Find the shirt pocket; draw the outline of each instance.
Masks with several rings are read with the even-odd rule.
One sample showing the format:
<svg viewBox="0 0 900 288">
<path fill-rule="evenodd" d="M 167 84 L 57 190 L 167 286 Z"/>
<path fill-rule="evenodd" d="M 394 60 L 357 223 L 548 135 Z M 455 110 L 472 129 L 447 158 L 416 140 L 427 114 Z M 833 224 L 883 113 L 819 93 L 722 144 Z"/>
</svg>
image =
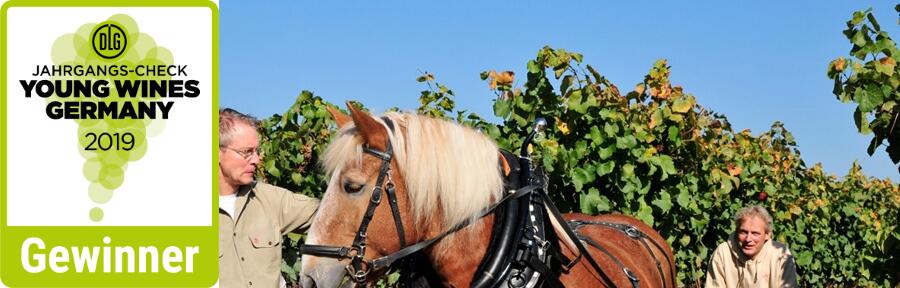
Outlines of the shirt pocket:
<svg viewBox="0 0 900 288">
<path fill-rule="evenodd" d="M 282 240 L 282 236 L 277 233 L 255 233 L 248 236 L 251 246 L 258 249 L 275 248 L 279 248 Z"/>
</svg>

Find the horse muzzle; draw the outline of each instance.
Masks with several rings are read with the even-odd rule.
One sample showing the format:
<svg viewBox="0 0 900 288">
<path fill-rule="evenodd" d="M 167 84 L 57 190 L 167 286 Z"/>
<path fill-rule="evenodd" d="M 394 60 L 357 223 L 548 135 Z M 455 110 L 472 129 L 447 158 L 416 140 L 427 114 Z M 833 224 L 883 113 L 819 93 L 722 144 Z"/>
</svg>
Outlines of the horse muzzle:
<svg viewBox="0 0 900 288">
<path fill-rule="evenodd" d="M 312 287 L 323 288 L 335 288 L 340 286 L 346 272 L 345 268 L 348 263 L 339 261 L 335 259 L 308 256 L 304 255 L 302 258 L 302 266 L 300 274 L 300 279 L 301 287 L 308 288 Z"/>
</svg>

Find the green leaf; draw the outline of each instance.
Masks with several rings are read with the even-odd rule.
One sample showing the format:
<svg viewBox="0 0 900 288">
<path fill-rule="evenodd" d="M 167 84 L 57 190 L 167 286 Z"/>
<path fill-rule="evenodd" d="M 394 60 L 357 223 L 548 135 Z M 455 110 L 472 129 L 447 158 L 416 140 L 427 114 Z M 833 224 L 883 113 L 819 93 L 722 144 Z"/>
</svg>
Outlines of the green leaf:
<svg viewBox="0 0 900 288">
<path fill-rule="evenodd" d="M 668 119 L 674 122 L 678 123 L 683 122 L 684 118 L 685 117 L 681 114 L 678 114 L 674 113 L 669 115 Z"/>
<path fill-rule="evenodd" d="M 643 201 L 639 201 L 639 209 L 638 214 L 634 216 L 648 225 L 653 226 L 654 222 L 654 216 L 653 218 L 652 208 Z"/>
<path fill-rule="evenodd" d="M 586 65 L 587 70 L 589 71 L 594 78 L 595 79 L 598 81 L 601 79 L 603 79 L 603 76 L 594 68 L 590 65 Z"/>
<path fill-rule="evenodd" d="M 614 170 L 615 166 L 615 162 L 613 161 L 607 161 L 597 165 L 597 175 L 599 176 L 603 176 L 610 173 Z"/>
<path fill-rule="evenodd" d="M 586 214 L 595 215 L 599 213 L 607 212 L 611 210 L 611 205 L 610 201 L 606 196 L 600 195 L 598 189 L 593 187 L 589 189 L 588 193 L 584 193 L 580 194 L 581 206 L 581 212 Z"/>
<path fill-rule="evenodd" d="M 696 100 L 692 97 L 688 95 L 685 95 L 677 99 L 676 99 L 672 106 L 672 111 L 678 113 L 685 113 L 689 111 L 693 106 Z"/>
<path fill-rule="evenodd" d="M 295 185 L 299 185 L 300 184 L 302 179 L 302 175 L 300 173 L 296 172 L 292 173 L 291 174 L 291 178 L 293 182 Z"/>
<path fill-rule="evenodd" d="M 801 252 L 797 252 L 797 265 L 802 267 L 805 266 L 809 266 L 812 261 L 812 254 L 806 251 L 799 251 Z"/>
<path fill-rule="evenodd" d="M 612 156 L 616 150 L 616 146 L 614 145 L 609 145 L 605 147 L 601 147 L 598 151 L 600 158 L 600 159 L 605 160 Z"/>
<path fill-rule="evenodd" d="M 576 151 L 577 155 L 582 156 L 587 155 L 587 151 L 588 147 L 587 143 L 584 141 L 583 141 L 580 140 L 575 143 L 575 153 Z"/>
<path fill-rule="evenodd" d="M 603 129 L 607 136 L 611 137 L 615 137 L 619 131 L 619 127 L 617 125 L 607 122 L 608 123 L 604 123 L 604 129 Z"/>
<path fill-rule="evenodd" d="M 684 207 L 688 207 L 691 202 L 691 197 L 687 190 L 688 189 L 680 189 L 680 191 L 677 197 L 677 202 L 679 206 Z"/>
<path fill-rule="evenodd" d="M 274 159 L 270 159 L 266 161 L 266 165 L 265 167 L 266 173 L 270 174 L 276 178 L 281 176 L 281 174 L 280 170 L 276 167 Z"/>
<path fill-rule="evenodd" d="M 797 243 L 804 244 L 807 242 L 807 236 L 801 233 L 797 233 L 799 234 L 795 235 L 794 239 Z"/>
<path fill-rule="evenodd" d="M 853 25 L 857 25 L 860 24 L 865 16 L 865 13 L 862 11 L 855 11 L 853 14 L 852 20 L 849 22 Z"/>
<path fill-rule="evenodd" d="M 670 143 L 679 143 L 680 139 L 681 139 L 680 134 L 680 129 L 676 126 L 672 125 L 674 126 L 670 126 L 667 130 L 667 139 L 668 139 Z"/>
<path fill-rule="evenodd" d="M 881 31 L 880 25 L 878 23 L 874 15 L 870 13 L 868 13 L 866 14 L 867 18 L 872 25 L 873 28 L 875 32 Z"/>
<path fill-rule="evenodd" d="M 625 150 L 634 147 L 637 143 L 635 136 L 631 135 L 627 135 L 623 137 L 617 137 L 616 140 L 616 148 Z"/>
<path fill-rule="evenodd" d="M 587 110 L 588 106 L 583 103 L 582 94 L 580 90 L 572 90 L 567 101 L 568 107 L 574 111 L 579 112 L 577 113 L 584 114 Z"/>
<path fill-rule="evenodd" d="M 867 42 L 865 38 L 865 32 L 860 30 L 859 30 L 853 35 L 851 40 L 853 44 L 860 47 L 865 46 Z"/>
<path fill-rule="evenodd" d="M 631 178 L 634 177 L 634 170 L 635 166 L 629 163 L 627 163 L 622 166 L 623 177 L 627 178 Z"/>
<path fill-rule="evenodd" d="M 579 53 L 573 53 L 575 52 L 571 53 L 570 54 L 574 60 L 578 63 L 581 63 L 583 59 L 583 55 Z"/>
<path fill-rule="evenodd" d="M 566 94 L 570 87 L 573 82 L 574 77 L 571 75 L 566 75 L 562 80 L 560 83 L 560 94 Z"/>
<path fill-rule="evenodd" d="M 534 61 L 528 61 L 527 64 L 527 69 L 529 73 L 538 73 L 542 71 L 542 68 L 540 64 L 539 64 Z M 483 80 L 486 79 L 486 75 L 484 79 L 483 77 Z"/>
<path fill-rule="evenodd" d="M 592 141 L 591 146 L 594 147 L 603 143 L 605 137 L 604 136 L 596 125 L 592 125 L 590 129 L 590 133 L 586 136 Z"/>
<path fill-rule="evenodd" d="M 684 247 L 689 246 L 691 239 L 690 235 L 684 235 L 680 238 L 679 243 Z"/>
<path fill-rule="evenodd" d="M 859 107 L 858 106 L 854 113 L 854 120 L 860 134 L 867 135 L 871 133 L 872 131 L 869 125 L 869 122 L 867 118 L 865 113 L 861 112 Z"/>
<path fill-rule="evenodd" d="M 569 173 L 573 184 L 575 186 L 575 190 L 577 191 L 582 190 L 583 186 L 588 182 L 585 175 L 584 170 L 578 167 L 576 167 Z"/>
<path fill-rule="evenodd" d="M 670 195 L 665 191 L 661 191 L 659 195 L 660 197 L 655 200 L 652 201 L 652 205 L 653 204 L 661 209 L 663 213 L 668 213 L 668 212 L 673 205 Z"/>
<path fill-rule="evenodd" d="M 673 175 L 677 174 L 677 170 L 675 168 L 673 160 L 670 156 L 666 155 L 659 155 L 658 157 L 660 161 L 660 167 L 664 173 L 669 175 Z"/>
<path fill-rule="evenodd" d="M 510 101 L 506 100 L 498 99 L 494 102 L 493 108 L 495 116 L 497 116 L 505 119 L 509 116 L 511 112 Z"/>
<path fill-rule="evenodd" d="M 651 115 L 651 119 L 649 124 L 650 128 L 653 128 L 662 124 L 664 120 L 663 115 L 662 109 L 656 109 Z"/>
<path fill-rule="evenodd" d="M 591 187 L 587 193 L 582 193 L 579 195 L 580 201 L 580 206 L 581 212 L 586 214 L 593 215 L 597 213 L 597 208 L 596 210 L 597 204 L 601 201 L 600 198 L 599 191 L 595 188 Z"/>
<path fill-rule="evenodd" d="M 558 80 L 565 71 L 568 66 L 569 65 L 560 65 L 555 67 L 554 66 L 554 70 L 555 76 Z"/>
</svg>

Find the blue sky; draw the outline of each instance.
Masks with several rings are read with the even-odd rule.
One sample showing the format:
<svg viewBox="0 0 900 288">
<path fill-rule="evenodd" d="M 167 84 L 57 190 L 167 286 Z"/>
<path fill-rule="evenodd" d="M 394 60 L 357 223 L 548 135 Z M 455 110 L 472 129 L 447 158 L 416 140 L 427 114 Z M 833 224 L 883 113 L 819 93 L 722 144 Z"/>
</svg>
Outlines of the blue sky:
<svg viewBox="0 0 900 288">
<path fill-rule="evenodd" d="M 868 176 L 900 178 L 883 149 L 870 158 L 865 151 L 871 136 L 858 134 L 852 120 L 853 105 L 839 103 L 831 93 L 832 83 L 825 75 L 827 64 L 836 57 L 847 55 L 851 46 L 841 33 L 853 11 L 873 8 L 880 23 L 897 41 L 900 37 L 893 1 L 837 1 L 825 4 L 820 1 L 495 1 L 453 1 L 449 3 L 424 3 L 409 1 L 352 1 L 332 3 L 289 1 L 223 1 L 220 5 L 220 105 L 262 117 L 284 112 L 301 90 L 308 90 L 335 104 L 354 99 L 379 112 L 394 106 L 409 110 L 418 106 L 418 94 L 426 87 L 414 80 L 423 71 L 433 72 L 438 81 L 454 90 L 458 107 L 491 117 L 493 94 L 478 76 L 484 70 L 510 70 L 525 76 L 525 65 L 544 44 L 584 54 L 584 59 L 619 87 L 632 87 L 642 79 L 656 59 L 666 58 L 672 67 L 671 81 L 697 97 L 699 104 L 727 116 L 736 130 L 749 129 L 756 135 L 768 129 L 774 121 L 782 121 L 796 138 L 803 158 L 809 167 L 820 161 L 827 172 L 842 176 L 857 159 Z"/>
</svg>

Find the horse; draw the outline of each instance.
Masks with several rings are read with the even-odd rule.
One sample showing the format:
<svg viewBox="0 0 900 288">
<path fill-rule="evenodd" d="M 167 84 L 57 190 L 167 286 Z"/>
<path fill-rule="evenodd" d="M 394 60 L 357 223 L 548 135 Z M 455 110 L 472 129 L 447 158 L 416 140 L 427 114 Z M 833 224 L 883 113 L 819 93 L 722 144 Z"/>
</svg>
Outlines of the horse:
<svg viewBox="0 0 900 288">
<path fill-rule="evenodd" d="M 446 287 L 470 287 L 481 262 L 488 252 L 495 215 L 487 211 L 504 199 L 504 169 L 509 169 L 504 161 L 499 161 L 497 144 L 478 131 L 449 121 L 414 114 L 389 112 L 377 118 L 348 104 L 349 116 L 334 108 L 327 108 L 340 129 L 324 152 L 322 162 L 329 184 L 304 241 L 308 252 L 302 252 L 300 279 L 302 287 L 336 287 L 347 284 L 344 276 L 349 276 L 366 287 L 385 274 L 390 263 L 409 254 L 408 250 L 415 248 L 425 260 L 413 268 L 429 270 L 433 283 Z M 643 222 L 627 215 L 607 215 L 595 216 L 571 213 L 563 216 L 570 226 L 577 229 L 578 239 L 558 235 L 555 242 L 565 257 L 573 261 L 559 273 L 558 280 L 564 287 L 675 287 L 675 266 L 671 248 L 659 234 Z M 644 235 L 645 239 L 638 241 L 628 235 Z M 630 227 L 628 234 L 615 227 Z M 389 201 L 383 201 L 381 194 L 386 194 Z"/>
</svg>

